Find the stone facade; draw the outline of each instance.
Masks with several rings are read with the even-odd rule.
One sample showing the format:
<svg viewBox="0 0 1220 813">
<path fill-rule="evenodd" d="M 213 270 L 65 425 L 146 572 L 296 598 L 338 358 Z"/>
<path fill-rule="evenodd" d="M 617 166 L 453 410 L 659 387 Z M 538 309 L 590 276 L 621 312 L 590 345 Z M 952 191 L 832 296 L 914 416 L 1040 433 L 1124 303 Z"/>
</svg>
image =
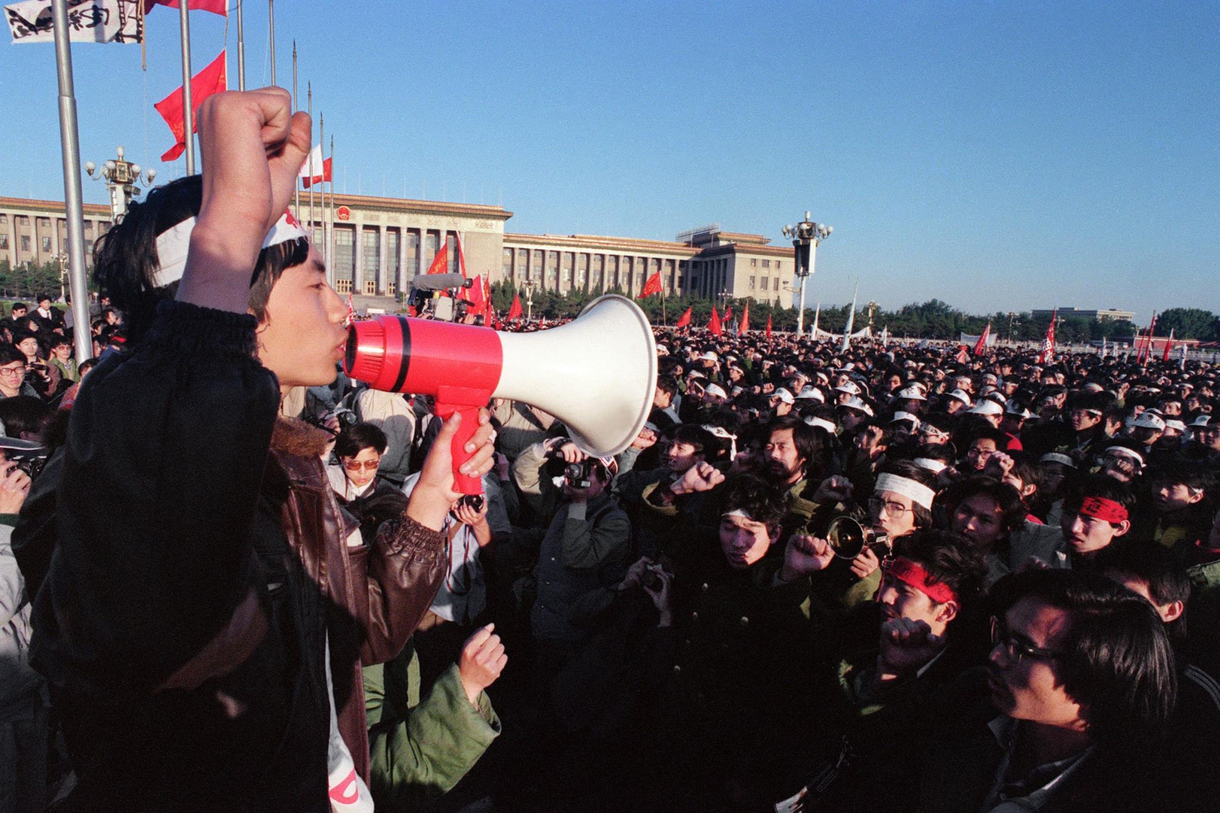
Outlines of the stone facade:
<svg viewBox="0 0 1220 813">
<path fill-rule="evenodd" d="M 793 249 L 771 245 L 765 236 L 727 232 L 713 226 L 684 233 L 673 242 L 589 235 L 531 235 L 505 232 L 505 224 L 513 215 L 504 207 L 341 194 L 323 204 L 321 194 L 315 195 L 311 211 L 308 193 L 302 193 L 296 215 L 307 230 L 312 222 L 315 245 L 322 247 L 331 283 L 341 295 L 351 294 L 357 306 L 392 309 L 410 288 L 412 278 L 427 271 L 442 245 L 447 248 L 446 271 L 458 272 L 458 244 L 460 240 L 468 275 L 488 274 L 492 282 L 507 280 L 519 286 L 529 283 L 562 294 L 572 290 L 613 291 L 637 297 L 648 277 L 659 272 L 667 297 L 690 292 L 708 299 L 753 299 L 791 306 L 793 299 Z M 68 251 L 63 203 L 0 197 L 0 259 L 7 258 L 11 264 L 50 262 Z M 109 206 L 85 205 L 86 255 L 91 255 L 93 241 L 110 226 Z"/>
</svg>

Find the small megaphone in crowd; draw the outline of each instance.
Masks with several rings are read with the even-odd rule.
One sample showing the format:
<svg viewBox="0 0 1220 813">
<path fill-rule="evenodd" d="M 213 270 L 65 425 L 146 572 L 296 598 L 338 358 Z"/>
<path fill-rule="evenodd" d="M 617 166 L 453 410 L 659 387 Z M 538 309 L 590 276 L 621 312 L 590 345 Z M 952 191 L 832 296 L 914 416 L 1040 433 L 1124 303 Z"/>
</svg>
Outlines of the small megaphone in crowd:
<svg viewBox="0 0 1220 813">
<path fill-rule="evenodd" d="M 867 529 L 859 522 L 848 516 L 840 516 L 831 521 L 826 533 L 826 539 L 834 555 L 839 558 L 851 560 L 856 558 L 866 546 L 871 548 L 882 557 L 890 552 L 888 535 Z"/>
<path fill-rule="evenodd" d="M 617 454 L 627 448 L 640 432 L 652 407 L 657 377 L 657 357 L 650 323 L 637 305 L 625 297 L 606 294 L 588 305 L 576 320 L 558 328 L 527 334 L 499 333 L 489 328 L 389 315 L 351 324 L 345 360 L 346 374 L 379 390 L 435 396 L 437 414 L 444 420 L 457 410 L 464 418 L 452 445 L 455 481 L 462 494 L 481 494 L 481 480 L 457 472 L 470 455 L 463 449 L 477 428 L 477 410 L 495 397 L 524 402 L 555 416 L 567 427 L 577 445 L 590 455 L 601 457 Z"/>
</svg>

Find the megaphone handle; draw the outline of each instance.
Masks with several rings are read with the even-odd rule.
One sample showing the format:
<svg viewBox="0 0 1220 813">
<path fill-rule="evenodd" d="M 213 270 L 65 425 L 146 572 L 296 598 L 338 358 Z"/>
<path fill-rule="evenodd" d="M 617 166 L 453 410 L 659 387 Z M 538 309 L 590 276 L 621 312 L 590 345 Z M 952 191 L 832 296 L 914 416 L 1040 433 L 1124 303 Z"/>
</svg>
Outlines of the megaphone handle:
<svg viewBox="0 0 1220 813">
<path fill-rule="evenodd" d="M 436 405 L 437 416 L 446 421 L 455 412 L 461 413 L 461 422 L 451 443 L 451 457 L 456 490 L 467 495 L 476 495 L 484 493 L 481 478 L 464 474 L 459 471 L 460 466 L 471 458 L 472 454 L 465 451 L 465 445 L 471 440 L 478 428 L 479 407 L 473 406 L 448 404 L 439 401 Z"/>
</svg>

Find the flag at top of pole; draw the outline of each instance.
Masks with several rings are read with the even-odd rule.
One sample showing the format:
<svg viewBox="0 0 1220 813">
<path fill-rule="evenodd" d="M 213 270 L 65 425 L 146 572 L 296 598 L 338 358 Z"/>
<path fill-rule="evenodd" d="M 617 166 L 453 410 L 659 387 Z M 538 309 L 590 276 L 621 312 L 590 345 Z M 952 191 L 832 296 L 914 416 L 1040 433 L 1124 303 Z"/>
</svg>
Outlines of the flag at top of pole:
<svg viewBox="0 0 1220 813">
<path fill-rule="evenodd" d="M 713 305 L 709 322 L 707 328 L 713 335 L 720 336 L 723 332 L 720 318 L 714 305 Z"/>
<path fill-rule="evenodd" d="M 183 87 L 180 87 L 153 106 L 163 118 L 176 139 L 176 144 L 160 156 L 162 161 L 174 161 L 186 150 L 186 140 L 184 116 Z M 226 72 L 226 51 L 222 50 L 218 56 L 206 67 L 191 78 L 190 86 L 192 110 L 197 110 L 201 103 L 209 96 L 227 90 Z M 193 117 L 192 126 L 193 132 L 198 130 L 198 120 Z"/>
<path fill-rule="evenodd" d="M 982 356 L 986 354 L 986 350 L 991 328 L 991 322 L 988 322 L 983 332 L 980 336 L 973 349 L 973 354 L 976 356 Z"/>
<path fill-rule="evenodd" d="M 662 285 L 660 272 L 654 272 L 646 281 L 637 299 L 644 299 L 652 295 L 662 293 Z"/>
<path fill-rule="evenodd" d="M 744 336 L 749 330 L 749 300 L 746 300 L 738 330 L 738 336 Z"/>
<path fill-rule="evenodd" d="M 1041 346 L 1038 361 L 1039 364 L 1053 364 L 1055 356 L 1055 328 L 1057 316 L 1057 307 L 1053 312 L 1048 329 Z"/>
<path fill-rule="evenodd" d="M 692 307 L 688 306 L 686 310 L 674 325 L 675 329 L 687 327 L 690 325 L 692 313 Z"/>
</svg>

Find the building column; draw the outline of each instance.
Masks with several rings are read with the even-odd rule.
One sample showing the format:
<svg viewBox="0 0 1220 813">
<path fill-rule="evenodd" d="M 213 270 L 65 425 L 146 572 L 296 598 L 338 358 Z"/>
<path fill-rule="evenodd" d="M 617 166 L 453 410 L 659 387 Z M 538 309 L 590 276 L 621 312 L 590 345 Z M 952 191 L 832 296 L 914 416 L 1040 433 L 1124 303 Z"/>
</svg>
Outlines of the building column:
<svg viewBox="0 0 1220 813">
<path fill-rule="evenodd" d="M 384 294 L 388 275 L 387 238 L 387 228 L 383 225 L 378 225 L 378 279 L 375 291 L 379 294 Z"/>
<path fill-rule="evenodd" d="M 407 273 L 406 260 L 406 246 L 408 234 L 408 230 L 405 224 L 400 227 L 398 251 L 399 257 L 397 280 L 396 281 L 396 292 L 395 296 L 398 301 L 402 301 L 402 296 L 406 288 Z"/>
<path fill-rule="evenodd" d="M 353 224 L 353 265 L 352 294 L 363 294 L 363 234 L 364 230 L 363 223 L 358 221 Z"/>
</svg>

